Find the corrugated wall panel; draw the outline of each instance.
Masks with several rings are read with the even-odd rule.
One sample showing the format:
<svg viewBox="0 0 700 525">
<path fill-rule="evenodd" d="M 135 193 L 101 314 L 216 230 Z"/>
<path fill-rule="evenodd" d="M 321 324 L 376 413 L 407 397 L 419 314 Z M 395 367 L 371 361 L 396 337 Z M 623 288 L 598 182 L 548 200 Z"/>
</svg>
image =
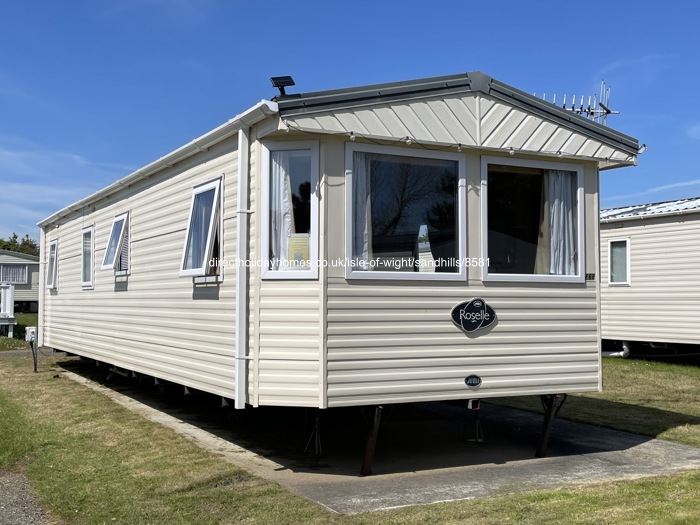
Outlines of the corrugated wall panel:
<svg viewBox="0 0 700 525">
<path fill-rule="evenodd" d="M 473 282 L 467 288 L 424 285 L 385 286 L 374 284 L 348 284 L 337 278 L 328 282 L 328 386 L 329 406 L 342 406 L 363 403 L 385 403 L 424 399 L 452 399 L 528 394 L 539 388 L 538 393 L 572 392 L 598 389 L 599 358 L 596 285 L 548 289 L 529 286 L 485 287 Z M 482 297 L 495 309 L 498 320 L 496 326 L 481 333 L 466 335 L 451 322 L 450 313 L 452 306 L 472 297 Z M 467 388 L 463 381 L 470 374 L 480 375 L 484 382 L 477 392 Z"/>
<path fill-rule="evenodd" d="M 47 232 L 45 250 L 52 239 L 58 239 L 58 291 L 47 291 L 44 315 L 46 345 L 195 388 L 233 398 L 234 387 L 235 301 L 235 272 L 233 268 L 223 270 L 224 281 L 219 285 L 194 285 L 192 278 L 178 277 L 193 187 L 222 176 L 224 184 L 224 252 L 227 257 L 235 257 L 236 164 L 235 137 L 219 145 L 130 188 L 95 209 L 87 209 L 66 220 L 59 228 Z M 115 276 L 113 271 L 100 269 L 114 216 L 128 210 L 130 214 L 130 273 L 126 276 Z M 95 238 L 95 268 L 94 289 L 84 290 L 81 286 L 81 228 L 94 224 Z"/>
<path fill-rule="evenodd" d="M 606 339 L 631 341 L 700 344 L 700 259 L 698 255 L 700 248 L 700 213 L 663 217 L 648 217 L 641 219 L 601 224 L 601 325 L 602 337 Z M 630 286 L 609 286 L 609 240 L 630 238 Z"/>
</svg>

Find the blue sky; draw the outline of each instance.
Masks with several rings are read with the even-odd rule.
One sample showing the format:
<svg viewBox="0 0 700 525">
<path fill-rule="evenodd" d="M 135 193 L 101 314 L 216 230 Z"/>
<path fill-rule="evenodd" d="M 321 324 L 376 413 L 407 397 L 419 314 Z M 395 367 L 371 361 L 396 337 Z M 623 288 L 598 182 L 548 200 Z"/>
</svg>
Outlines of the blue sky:
<svg viewBox="0 0 700 525">
<path fill-rule="evenodd" d="M 597 95 L 602 78 L 612 87 L 611 106 L 622 113 L 608 118 L 608 125 L 649 145 L 636 167 L 602 172 L 601 205 L 606 207 L 700 196 L 700 173 L 693 154 L 700 148 L 700 28 L 700 3 L 638 2 L 578 3 L 550 2 L 376 1 L 120 0 L 0 1 L 0 238 L 15 232 L 38 239 L 36 222 L 208 131 L 261 100 L 275 96 L 269 77 L 290 74 L 296 81 L 295 93 L 420 78 L 479 70 L 526 92 L 548 95 Z"/>
</svg>

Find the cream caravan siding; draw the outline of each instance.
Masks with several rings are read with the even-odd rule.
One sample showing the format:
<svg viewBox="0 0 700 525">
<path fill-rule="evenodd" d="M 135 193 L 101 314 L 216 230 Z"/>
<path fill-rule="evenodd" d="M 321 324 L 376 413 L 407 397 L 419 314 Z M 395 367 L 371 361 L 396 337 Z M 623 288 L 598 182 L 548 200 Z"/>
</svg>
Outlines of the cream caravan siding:
<svg viewBox="0 0 700 525">
<path fill-rule="evenodd" d="M 251 281 L 256 283 L 255 290 L 251 292 L 251 330 L 254 352 L 254 405 L 319 406 L 321 396 L 320 375 L 322 351 L 321 328 L 321 288 L 319 279 L 305 280 L 260 280 L 260 269 L 256 267 Z M 250 158 L 257 158 L 255 175 L 250 178 L 256 181 L 251 187 L 251 193 L 254 197 L 253 208 L 257 211 L 251 215 L 250 238 L 259 243 L 260 207 L 260 179 L 267 174 L 258 174 L 262 150 L 258 142 Z M 262 259 L 259 245 L 251 244 L 251 253 L 255 253 L 258 261 Z"/>
<path fill-rule="evenodd" d="M 95 208 L 83 209 L 45 233 L 44 254 L 52 240 L 58 240 L 58 265 L 57 290 L 45 290 L 44 328 L 46 345 L 188 386 L 229 397 L 234 394 L 235 269 L 223 269 L 224 281 L 219 285 L 194 285 L 192 278 L 178 277 L 188 219 L 193 186 L 223 177 L 223 216 L 224 242 L 222 258 L 235 258 L 236 232 L 236 136 L 205 152 L 198 154 L 177 165 L 127 188 Z M 114 216 L 129 211 L 131 260 L 129 276 L 116 277 L 111 270 L 100 270 Z M 94 224 L 95 246 L 94 289 L 84 290 L 81 286 L 81 228 Z"/>
<path fill-rule="evenodd" d="M 481 93 L 438 95 L 431 98 L 349 109 L 330 111 L 290 117 L 284 120 L 290 127 L 313 132 L 352 133 L 356 135 L 395 141 L 400 137 L 411 137 L 419 141 L 502 150 L 512 148 L 517 152 L 523 152 L 572 157 L 629 162 L 633 160 L 628 153 L 611 147 L 599 141 L 576 132 Z"/>
<path fill-rule="evenodd" d="M 699 344 L 700 337 L 700 214 L 693 213 L 672 216 L 601 223 L 601 261 L 602 335 L 603 339 L 637 341 Z M 609 286 L 609 240 L 629 238 L 630 260 L 630 286 Z"/>
<path fill-rule="evenodd" d="M 593 391 L 600 390 L 599 304 L 597 283 L 482 283 L 479 268 L 471 269 L 468 282 L 366 281 L 345 279 L 342 268 L 329 267 L 327 286 L 327 392 L 329 407 L 418 401 Z M 480 154 L 465 154 L 468 184 L 467 214 L 468 218 L 468 257 L 485 257 L 481 252 Z M 450 314 L 452 306 L 475 297 L 482 297 L 496 310 L 498 322 L 493 328 L 467 335 L 452 323 Z M 597 168 L 590 163 L 584 167 L 585 195 L 588 211 L 586 218 L 586 273 L 597 273 Z M 339 165 L 333 164 L 328 170 L 333 176 L 329 178 L 326 210 L 329 232 L 344 231 L 345 211 L 343 179 Z M 328 235 L 328 258 L 345 258 L 343 235 Z M 472 374 L 480 375 L 484 383 L 477 391 L 466 388 L 465 378 Z"/>
<path fill-rule="evenodd" d="M 7 254 L 0 254 L 0 264 L 18 264 L 27 266 L 27 283 L 14 285 L 14 301 L 38 301 L 39 285 L 39 263 L 30 261 L 29 260 Z"/>
</svg>

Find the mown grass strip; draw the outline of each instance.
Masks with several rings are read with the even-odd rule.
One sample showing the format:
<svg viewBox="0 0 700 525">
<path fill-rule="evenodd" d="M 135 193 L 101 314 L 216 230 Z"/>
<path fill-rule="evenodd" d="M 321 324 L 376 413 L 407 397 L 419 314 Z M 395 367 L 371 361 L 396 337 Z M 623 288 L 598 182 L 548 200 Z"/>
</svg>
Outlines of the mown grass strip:
<svg viewBox="0 0 700 525">
<path fill-rule="evenodd" d="M 664 477 L 486 499 L 407 508 L 348 517 L 332 514 L 270 482 L 258 478 L 201 449 L 173 431 L 143 419 L 101 395 L 75 383 L 62 379 L 54 358 L 42 360 L 39 374 L 31 373 L 31 358 L 4 358 L 0 359 L 1 465 L 25 468 L 43 504 L 67 524 L 123 523 L 266 524 L 337 524 L 341 525 L 438 524 L 606 524 L 695 524 L 699 522 L 700 471 Z M 611 389 L 609 415 L 624 409 L 626 393 Z M 646 375 L 649 370 L 624 363 L 609 366 L 621 374 Z M 647 395 L 643 403 L 667 404 L 660 396 Z M 662 370 L 662 374 L 677 378 L 686 376 L 685 371 Z M 694 399 L 672 391 L 685 402 Z M 664 409 L 639 405 L 657 411 Z M 671 431 L 667 422 L 664 432 Z"/>
</svg>

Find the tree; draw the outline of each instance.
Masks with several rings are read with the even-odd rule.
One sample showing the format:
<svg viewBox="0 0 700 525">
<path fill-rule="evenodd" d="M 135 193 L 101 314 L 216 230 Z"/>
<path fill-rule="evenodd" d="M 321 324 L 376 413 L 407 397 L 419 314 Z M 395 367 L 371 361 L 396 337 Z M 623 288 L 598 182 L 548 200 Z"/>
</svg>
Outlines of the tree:
<svg viewBox="0 0 700 525">
<path fill-rule="evenodd" d="M 31 255 L 39 256 L 40 250 L 36 241 L 30 238 L 27 233 L 20 241 L 17 234 L 13 232 L 13 235 L 7 240 L 0 238 L 0 249 L 8 250 L 20 253 Z"/>
</svg>

